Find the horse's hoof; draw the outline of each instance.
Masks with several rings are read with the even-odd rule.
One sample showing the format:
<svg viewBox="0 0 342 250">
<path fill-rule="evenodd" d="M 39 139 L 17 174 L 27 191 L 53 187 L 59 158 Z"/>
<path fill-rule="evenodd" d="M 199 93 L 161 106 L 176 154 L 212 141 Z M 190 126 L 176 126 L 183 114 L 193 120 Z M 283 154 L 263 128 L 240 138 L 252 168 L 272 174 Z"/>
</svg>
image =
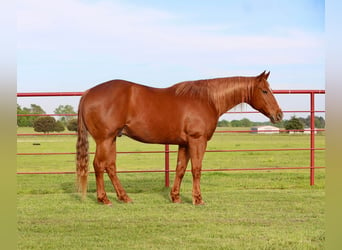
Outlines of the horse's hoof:
<svg viewBox="0 0 342 250">
<path fill-rule="evenodd" d="M 104 202 L 105 201 L 98 201 L 99 204 L 105 205 L 109 207 L 111 207 L 112 206 L 112 202 L 108 201 Z"/>
<path fill-rule="evenodd" d="M 202 200 L 194 200 L 193 203 L 193 205 L 197 205 L 195 206 L 200 205 L 205 205 L 205 202 Z"/>
<path fill-rule="evenodd" d="M 182 202 L 180 197 L 179 194 L 172 194 L 172 191 L 169 195 L 169 197 L 172 202 L 173 203 L 174 203 L 178 204 Z"/>
<path fill-rule="evenodd" d="M 182 203 L 181 199 L 172 199 L 172 203 L 178 204 Z"/>
<path fill-rule="evenodd" d="M 178 196 L 172 196 L 170 197 L 172 202 L 173 203 L 174 203 L 178 204 L 182 202 L 180 197 Z"/>
<path fill-rule="evenodd" d="M 125 197 L 119 197 L 119 200 L 123 202 L 124 203 L 132 203 L 133 202 L 132 199 L 131 199 L 127 196 L 123 196 Z"/>
<path fill-rule="evenodd" d="M 98 203 L 99 203 L 110 206 L 112 205 L 111 201 L 106 197 L 104 198 L 99 198 L 97 199 Z"/>
<path fill-rule="evenodd" d="M 129 198 L 127 199 L 126 200 L 125 198 L 124 203 L 133 203 L 133 200 Z"/>
</svg>

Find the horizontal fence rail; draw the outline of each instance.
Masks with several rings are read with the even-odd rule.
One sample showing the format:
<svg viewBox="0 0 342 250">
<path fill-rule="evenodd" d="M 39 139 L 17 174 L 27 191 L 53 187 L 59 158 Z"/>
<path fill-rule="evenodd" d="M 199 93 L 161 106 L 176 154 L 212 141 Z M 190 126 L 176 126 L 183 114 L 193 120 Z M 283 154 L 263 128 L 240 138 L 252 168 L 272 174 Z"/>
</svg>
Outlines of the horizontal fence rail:
<svg viewBox="0 0 342 250">
<path fill-rule="evenodd" d="M 205 150 L 209 153 L 219 153 L 223 152 L 228 153 L 272 151 L 310 151 L 310 166 L 288 167 L 274 167 L 252 168 L 234 168 L 212 169 L 203 169 L 204 172 L 219 171 L 248 171 L 271 170 L 305 169 L 310 169 L 310 185 L 314 185 L 315 169 L 319 169 L 326 168 L 323 166 L 315 166 L 315 151 L 324 150 L 326 148 L 315 148 L 315 133 L 321 131 L 325 131 L 325 129 L 315 129 L 314 122 L 315 113 L 324 113 L 326 110 L 315 110 L 315 94 L 325 94 L 325 90 L 273 90 L 273 94 L 306 94 L 310 96 L 310 110 L 306 110 L 282 111 L 285 113 L 310 113 L 310 128 L 302 130 L 280 130 L 276 132 L 310 132 L 310 147 L 302 148 L 249 149 L 229 150 Z M 165 150 L 139 151 L 119 151 L 118 154 L 165 154 L 164 158 L 165 165 L 163 170 L 126 170 L 116 171 L 119 173 L 144 173 L 148 172 L 165 173 L 165 186 L 169 187 L 169 173 L 176 171 L 174 170 L 170 170 L 170 153 L 177 153 L 177 150 L 170 150 L 169 145 L 165 145 Z M 17 93 L 17 97 L 23 98 L 28 97 L 56 97 L 77 96 L 81 96 L 84 92 L 37 92 L 35 93 Z M 66 155 L 75 155 L 77 152 L 48 152 L 28 153 L 18 152 L 17 156 Z M 39 136 L 43 135 L 56 136 L 75 136 L 77 133 L 51 133 L 47 134 L 37 133 L 18 133 L 17 136 Z M 75 171 L 51 171 L 49 172 L 41 171 L 35 172 L 17 172 L 17 174 L 75 174 Z M 77 114 L 17 114 L 17 116 L 77 116 Z M 251 133 L 254 131 L 248 130 L 227 130 L 223 131 L 215 131 L 215 133 Z M 244 111 L 238 112 L 234 111 L 230 111 L 225 114 L 237 114 L 244 113 L 249 114 L 260 113 L 256 111 Z M 257 132 L 275 132 L 271 130 L 260 130 Z M 94 152 L 90 152 L 89 154 L 94 154 Z M 187 170 L 188 172 L 192 170 Z"/>
</svg>

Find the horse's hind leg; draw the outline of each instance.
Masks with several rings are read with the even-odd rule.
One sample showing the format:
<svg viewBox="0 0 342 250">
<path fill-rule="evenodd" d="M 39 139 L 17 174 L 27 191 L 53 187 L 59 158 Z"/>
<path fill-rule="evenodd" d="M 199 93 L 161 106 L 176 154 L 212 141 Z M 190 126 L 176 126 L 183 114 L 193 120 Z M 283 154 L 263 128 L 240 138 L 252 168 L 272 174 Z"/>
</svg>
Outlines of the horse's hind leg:
<svg viewBox="0 0 342 250">
<path fill-rule="evenodd" d="M 104 182 L 103 175 L 105 170 L 110 178 L 113 185 L 116 191 L 118 199 L 127 202 L 131 202 L 131 199 L 127 195 L 120 182 L 116 174 L 116 140 L 111 138 L 98 143 L 97 144 L 96 153 L 94 161 L 94 167 L 96 176 L 97 192 L 97 197 L 98 201 L 107 204 L 112 204 L 107 197 L 104 187 Z"/>
<path fill-rule="evenodd" d="M 133 201 L 129 198 L 121 184 L 118 177 L 117 178 L 116 167 L 116 138 L 113 139 L 115 140 L 111 140 L 111 145 L 110 143 L 111 148 L 110 153 L 111 160 L 107 166 L 106 171 L 111 180 L 112 183 L 116 191 L 118 199 L 126 203 L 132 202 Z"/>
<path fill-rule="evenodd" d="M 171 195 L 172 202 L 176 203 L 180 203 L 181 201 L 179 193 L 180 193 L 180 188 L 181 184 L 189 159 L 189 154 L 187 146 L 181 146 L 180 144 L 178 151 L 178 155 L 176 172 L 175 177 L 174 184 L 171 190 L 170 197 Z"/>
<path fill-rule="evenodd" d="M 96 184 L 97 198 L 98 202 L 100 202 L 106 204 L 111 205 L 111 203 L 106 194 L 104 182 L 104 177 L 103 177 L 106 166 L 106 160 L 107 162 L 105 150 L 104 144 L 103 146 L 102 143 L 97 143 L 95 157 L 93 163 L 95 172 L 96 180 Z"/>
</svg>

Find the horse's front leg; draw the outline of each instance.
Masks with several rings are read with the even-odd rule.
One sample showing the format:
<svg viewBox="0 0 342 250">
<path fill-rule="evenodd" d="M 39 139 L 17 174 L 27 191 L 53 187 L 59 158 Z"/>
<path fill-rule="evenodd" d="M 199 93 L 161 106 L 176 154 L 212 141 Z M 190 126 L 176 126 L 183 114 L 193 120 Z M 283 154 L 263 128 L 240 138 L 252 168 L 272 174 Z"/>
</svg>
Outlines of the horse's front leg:
<svg viewBox="0 0 342 250">
<path fill-rule="evenodd" d="M 189 159 L 189 154 L 188 147 L 186 146 L 179 145 L 178 151 L 178 155 L 176 171 L 175 177 L 174 184 L 171 190 L 170 195 L 173 203 L 180 203 L 181 201 L 179 193 L 180 193 L 180 188 L 181 184 Z"/>
<path fill-rule="evenodd" d="M 206 149 L 207 141 L 205 138 L 201 137 L 193 139 L 192 138 L 189 142 L 189 150 L 191 161 L 192 166 L 193 184 L 193 189 L 192 193 L 193 199 L 193 204 L 196 205 L 203 205 L 204 203 L 202 199 L 200 187 L 200 181 L 202 166 L 202 162 L 204 154 Z"/>
</svg>

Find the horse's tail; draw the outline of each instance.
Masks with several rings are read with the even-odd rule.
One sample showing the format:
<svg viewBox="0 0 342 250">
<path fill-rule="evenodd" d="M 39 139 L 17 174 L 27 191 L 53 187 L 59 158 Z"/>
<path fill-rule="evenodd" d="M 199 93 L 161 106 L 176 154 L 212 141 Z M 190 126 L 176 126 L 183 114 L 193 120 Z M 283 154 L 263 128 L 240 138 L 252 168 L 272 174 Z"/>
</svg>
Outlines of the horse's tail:
<svg viewBox="0 0 342 250">
<path fill-rule="evenodd" d="M 89 148 L 88 135 L 87 129 L 83 119 L 83 102 L 85 95 L 84 93 L 79 103 L 78 114 L 77 142 L 76 146 L 77 152 L 77 162 L 76 166 L 77 178 L 78 191 L 82 194 L 82 198 L 86 198 L 85 197 L 87 190 L 88 165 L 89 159 L 88 152 Z"/>
</svg>

